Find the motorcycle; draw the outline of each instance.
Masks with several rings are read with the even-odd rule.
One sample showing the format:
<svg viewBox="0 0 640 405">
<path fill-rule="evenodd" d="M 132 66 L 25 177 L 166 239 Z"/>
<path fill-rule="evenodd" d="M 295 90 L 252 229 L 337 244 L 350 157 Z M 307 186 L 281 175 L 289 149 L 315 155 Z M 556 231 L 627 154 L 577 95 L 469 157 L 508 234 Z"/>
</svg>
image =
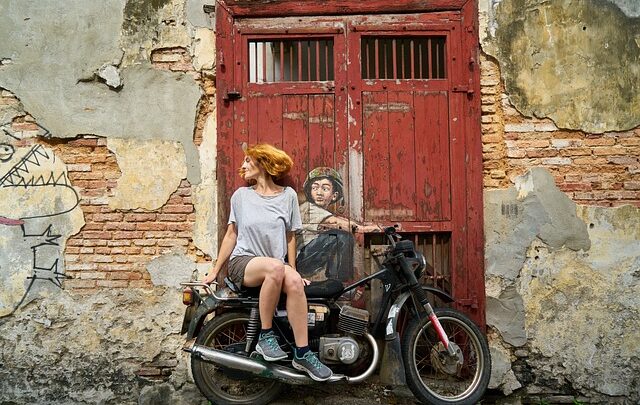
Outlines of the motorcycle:
<svg viewBox="0 0 640 405">
<path fill-rule="evenodd" d="M 403 240 L 394 227 L 384 229 L 389 246 L 377 261 L 379 270 L 346 287 L 338 280 L 315 282 L 305 287 L 308 304 L 309 343 L 322 362 L 334 371 L 328 383 L 359 383 L 371 376 L 380 364 L 380 381 L 392 385 L 407 385 L 419 402 L 431 404 L 473 404 L 481 399 L 489 383 L 491 362 L 487 340 L 476 325 L 464 314 L 452 308 L 433 308 L 426 295 L 431 293 L 445 303 L 454 302 L 453 298 L 444 291 L 420 284 L 418 280 L 428 266 L 424 256 L 415 250 L 412 240 Z M 259 288 L 239 289 L 226 279 L 226 287 L 215 290 L 208 285 L 196 281 L 184 282 L 183 301 L 187 308 L 182 332 L 187 334 L 187 342 L 183 349 L 190 354 L 193 379 L 204 396 L 215 404 L 267 404 L 277 397 L 286 384 L 319 384 L 290 365 L 294 341 L 283 300 L 278 305 L 273 321 L 280 345 L 289 355 L 289 359 L 278 362 L 267 362 L 254 350 L 260 330 L 258 303 Z M 381 306 L 373 320 L 367 310 L 352 306 L 341 298 L 372 282 L 375 278 L 382 283 Z"/>
</svg>

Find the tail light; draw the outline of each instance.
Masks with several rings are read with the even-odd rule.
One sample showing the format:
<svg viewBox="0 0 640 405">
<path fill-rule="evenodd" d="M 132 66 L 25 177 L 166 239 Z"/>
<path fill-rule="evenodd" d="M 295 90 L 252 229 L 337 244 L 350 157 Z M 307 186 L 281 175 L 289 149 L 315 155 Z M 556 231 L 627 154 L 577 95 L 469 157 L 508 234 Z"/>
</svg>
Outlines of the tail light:
<svg viewBox="0 0 640 405">
<path fill-rule="evenodd" d="M 189 306 L 193 305 L 194 303 L 194 297 L 193 290 L 189 287 L 185 287 L 182 292 L 182 300 L 184 305 Z"/>
</svg>

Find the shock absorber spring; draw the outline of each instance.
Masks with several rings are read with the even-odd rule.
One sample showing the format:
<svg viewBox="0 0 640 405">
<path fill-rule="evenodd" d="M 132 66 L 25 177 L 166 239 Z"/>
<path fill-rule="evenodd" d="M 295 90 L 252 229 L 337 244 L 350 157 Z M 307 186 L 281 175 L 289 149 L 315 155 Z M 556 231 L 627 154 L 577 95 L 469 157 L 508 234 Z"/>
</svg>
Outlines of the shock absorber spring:
<svg viewBox="0 0 640 405">
<path fill-rule="evenodd" d="M 245 352 L 249 353 L 252 346 L 257 337 L 260 330 L 260 318 L 258 306 L 251 309 L 250 316 L 247 327 L 246 336 L 247 340 L 246 343 Z"/>
</svg>

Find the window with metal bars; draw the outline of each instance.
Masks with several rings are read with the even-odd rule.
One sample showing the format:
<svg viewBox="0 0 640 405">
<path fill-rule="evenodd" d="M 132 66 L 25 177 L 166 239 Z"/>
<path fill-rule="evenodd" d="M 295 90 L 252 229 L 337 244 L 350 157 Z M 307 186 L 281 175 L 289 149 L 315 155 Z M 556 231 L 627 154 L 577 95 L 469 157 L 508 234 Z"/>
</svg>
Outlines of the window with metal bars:
<svg viewBox="0 0 640 405">
<path fill-rule="evenodd" d="M 307 40 L 271 40 L 267 41 L 249 40 L 249 83 L 266 83 L 299 81 L 303 82 L 310 81 L 334 81 L 334 66 L 333 39 L 311 39 Z"/>
<path fill-rule="evenodd" d="M 451 235 L 447 232 L 441 232 L 439 233 L 407 233 L 402 235 L 404 239 L 412 240 L 416 249 L 424 255 L 428 264 L 427 268 L 419 281 L 424 285 L 430 285 L 451 293 L 451 272 L 450 263 Z M 365 246 L 369 254 L 367 256 L 382 254 L 388 248 L 384 235 L 372 234 L 367 237 Z M 372 267 L 375 261 L 370 261 L 368 264 L 371 271 L 377 271 L 377 267 Z"/>
<path fill-rule="evenodd" d="M 416 79 L 420 80 L 431 79 L 446 79 L 447 75 L 446 62 L 446 36 L 414 36 L 388 37 L 373 36 L 361 38 L 361 73 L 363 79 Z"/>
</svg>

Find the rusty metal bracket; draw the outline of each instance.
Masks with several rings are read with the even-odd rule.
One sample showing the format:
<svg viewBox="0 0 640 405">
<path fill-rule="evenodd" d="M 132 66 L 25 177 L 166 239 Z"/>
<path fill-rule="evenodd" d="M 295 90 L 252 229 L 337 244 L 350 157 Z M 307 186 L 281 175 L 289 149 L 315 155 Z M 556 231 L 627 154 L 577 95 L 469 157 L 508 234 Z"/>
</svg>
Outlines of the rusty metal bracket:
<svg viewBox="0 0 640 405">
<path fill-rule="evenodd" d="M 223 98 L 225 100 L 232 101 L 240 99 L 242 96 L 240 92 L 236 90 L 231 90 L 226 92 Z"/>
<path fill-rule="evenodd" d="M 478 303 L 476 298 L 471 298 L 469 299 L 457 299 L 456 302 L 461 305 L 467 307 L 474 308 L 472 309 L 477 309 L 478 307 Z"/>
<path fill-rule="evenodd" d="M 474 94 L 474 90 L 468 86 L 464 85 L 459 85 L 461 86 L 454 86 L 452 90 L 453 92 L 464 93 L 469 94 L 467 95 L 472 95 Z"/>
</svg>

